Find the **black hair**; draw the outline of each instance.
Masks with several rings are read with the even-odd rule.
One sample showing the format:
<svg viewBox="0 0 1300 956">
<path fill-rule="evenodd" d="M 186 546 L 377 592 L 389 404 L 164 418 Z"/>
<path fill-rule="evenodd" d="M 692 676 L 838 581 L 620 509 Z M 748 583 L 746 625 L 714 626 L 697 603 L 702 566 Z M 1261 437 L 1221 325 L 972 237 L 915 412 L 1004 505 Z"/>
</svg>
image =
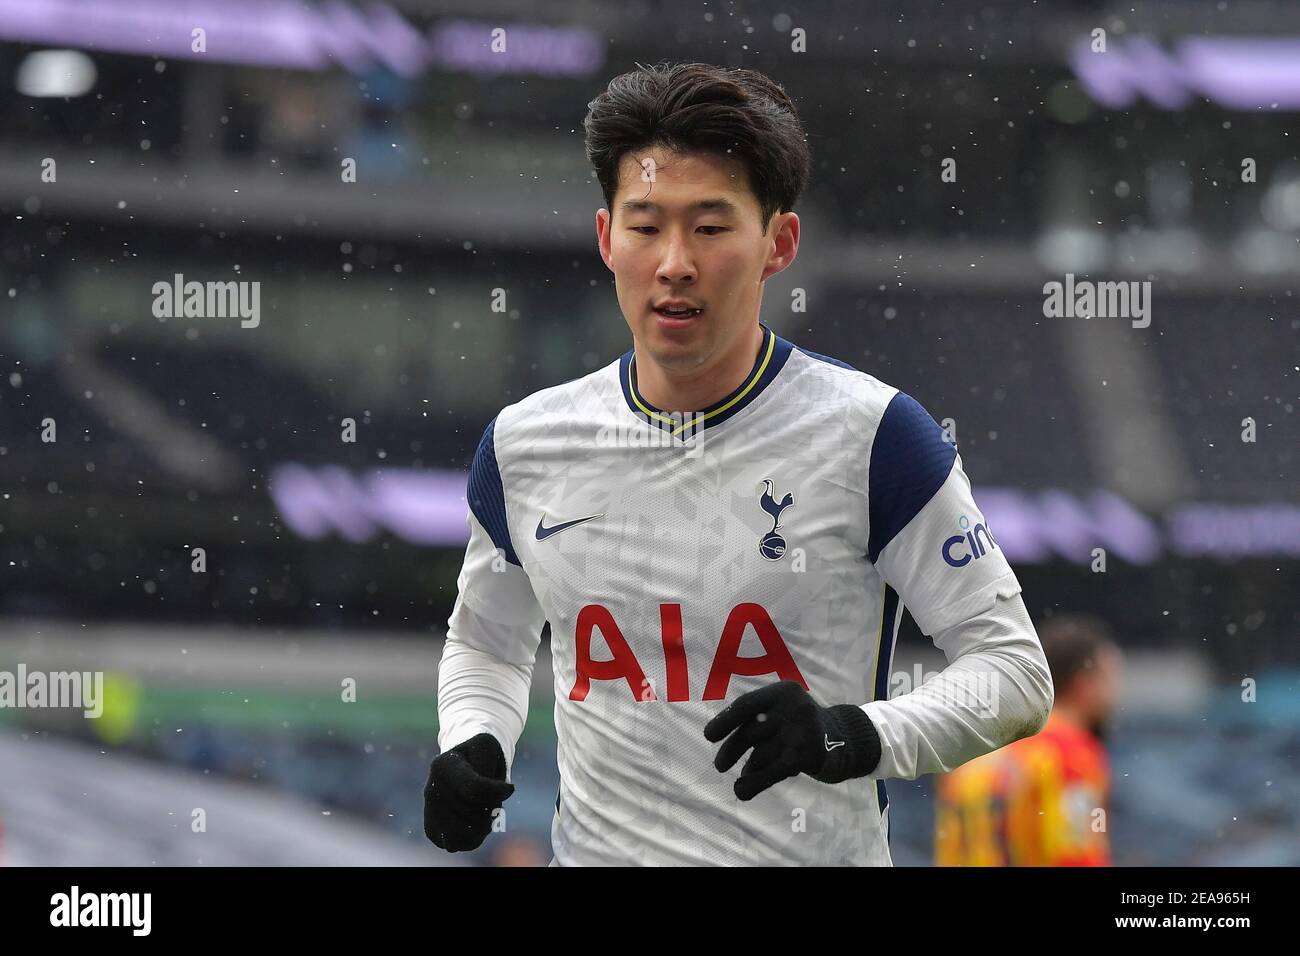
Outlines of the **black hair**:
<svg viewBox="0 0 1300 956">
<path fill-rule="evenodd" d="M 791 98 L 781 86 L 763 74 L 749 69 L 727 69 L 703 63 L 645 65 L 611 79 L 606 90 L 590 102 L 584 123 L 586 156 L 593 166 L 612 217 L 621 159 L 630 151 L 658 146 L 675 153 L 709 152 L 738 159 L 747 169 L 750 188 L 758 200 L 763 233 L 773 213 L 790 211 L 808 183 L 811 159 L 805 132 Z"/>
</svg>

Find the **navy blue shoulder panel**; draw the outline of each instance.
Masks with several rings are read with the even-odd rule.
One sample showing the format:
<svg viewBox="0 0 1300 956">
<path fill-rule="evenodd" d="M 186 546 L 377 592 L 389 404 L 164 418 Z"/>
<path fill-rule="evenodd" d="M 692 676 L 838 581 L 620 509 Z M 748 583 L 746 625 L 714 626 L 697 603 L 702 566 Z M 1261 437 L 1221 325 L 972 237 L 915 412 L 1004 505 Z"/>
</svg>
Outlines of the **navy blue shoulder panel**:
<svg viewBox="0 0 1300 956">
<path fill-rule="evenodd" d="M 884 413 L 872 445 L 869 472 L 869 539 L 867 557 L 874 563 L 881 552 L 930 500 L 943 484 L 951 470 L 957 451 L 954 445 L 944 439 L 944 431 L 915 399 L 900 391 L 891 400 Z"/>
<path fill-rule="evenodd" d="M 495 453 L 494 432 L 496 421 L 495 416 L 485 430 L 475 454 L 469 475 L 466 494 L 470 509 L 489 535 L 495 546 L 502 551 L 508 562 L 522 566 L 513 548 L 508 526 L 502 480 Z"/>
<path fill-rule="evenodd" d="M 855 371 L 859 371 L 852 366 L 840 360 L 828 356 L 813 352 L 800 346 L 796 346 L 799 351 L 810 357 L 824 362 L 833 365 Z"/>
</svg>

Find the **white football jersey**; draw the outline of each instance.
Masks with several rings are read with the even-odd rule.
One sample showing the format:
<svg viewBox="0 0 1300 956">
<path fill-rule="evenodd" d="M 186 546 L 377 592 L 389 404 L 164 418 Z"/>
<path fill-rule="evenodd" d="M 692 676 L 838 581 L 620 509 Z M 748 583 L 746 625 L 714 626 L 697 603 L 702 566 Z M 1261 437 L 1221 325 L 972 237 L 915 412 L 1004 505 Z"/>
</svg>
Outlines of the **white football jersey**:
<svg viewBox="0 0 1300 956">
<path fill-rule="evenodd" d="M 552 828 L 553 864 L 889 865 L 886 776 L 915 776 L 918 761 L 892 751 L 904 734 L 926 733 L 887 711 L 890 661 L 904 605 L 928 636 L 965 621 L 1021 589 L 975 502 L 956 450 L 930 415 L 910 396 L 836 360 L 802 350 L 764 326 L 764 342 L 752 371 L 736 392 L 685 420 L 649 405 L 638 393 L 633 352 L 585 377 L 547 388 L 503 409 L 486 430 L 473 461 L 467 493 L 471 534 L 447 637 L 521 668 L 527 681 L 543 625 L 550 622 L 561 786 Z M 721 774 L 702 728 L 729 700 L 785 678 L 800 682 L 821 705 L 860 704 L 877 725 L 885 752 L 875 774 L 832 785 L 797 775 L 742 803 L 732 789 L 743 762 Z M 472 722 L 443 712 L 443 750 L 474 733 Z"/>
</svg>

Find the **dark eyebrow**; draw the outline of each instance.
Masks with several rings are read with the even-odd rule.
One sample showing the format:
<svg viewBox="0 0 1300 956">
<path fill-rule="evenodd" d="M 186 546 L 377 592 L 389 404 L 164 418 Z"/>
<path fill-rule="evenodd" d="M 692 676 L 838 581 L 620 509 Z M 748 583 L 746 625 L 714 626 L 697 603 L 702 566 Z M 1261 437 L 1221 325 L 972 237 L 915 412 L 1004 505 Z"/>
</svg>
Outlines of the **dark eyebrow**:
<svg viewBox="0 0 1300 956">
<path fill-rule="evenodd" d="M 724 198 L 712 198 L 695 202 L 689 206 L 687 210 L 715 211 L 732 215 L 737 215 L 740 211 L 736 204 Z M 620 206 L 626 213 L 641 212 L 658 212 L 662 209 L 653 202 L 642 200 L 626 200 Z"/>
</svg>

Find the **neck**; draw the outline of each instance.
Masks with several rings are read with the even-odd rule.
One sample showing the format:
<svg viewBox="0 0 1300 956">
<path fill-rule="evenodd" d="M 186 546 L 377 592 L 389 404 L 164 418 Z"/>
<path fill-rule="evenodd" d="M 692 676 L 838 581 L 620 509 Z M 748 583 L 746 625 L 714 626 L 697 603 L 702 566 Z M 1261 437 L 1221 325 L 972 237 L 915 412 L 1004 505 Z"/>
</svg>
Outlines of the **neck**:
<svg viewBox="0 0 1300 956">
<path fill-rule="evenodd" d="M 694 412 L 702 410 L 719 401 L 740 387 L 752 370 L 766 339 L 766 333 L 757 323 L 748 335 L 743 336 L 740 345 L 697 368 L 681 371 L 663 367 L 651 360 L 642 349 L 634 346 L 636 391 L 650 404 L 666 411 Z"/>
<path fill-rule="evenodd" d="M 1079 728 L 1087 728 L 1087 724 L 1083 719 L 1078 709 L 1071 702 L 1058 700 L 1053 708 L 1053 716 Z"/>
</svg>

